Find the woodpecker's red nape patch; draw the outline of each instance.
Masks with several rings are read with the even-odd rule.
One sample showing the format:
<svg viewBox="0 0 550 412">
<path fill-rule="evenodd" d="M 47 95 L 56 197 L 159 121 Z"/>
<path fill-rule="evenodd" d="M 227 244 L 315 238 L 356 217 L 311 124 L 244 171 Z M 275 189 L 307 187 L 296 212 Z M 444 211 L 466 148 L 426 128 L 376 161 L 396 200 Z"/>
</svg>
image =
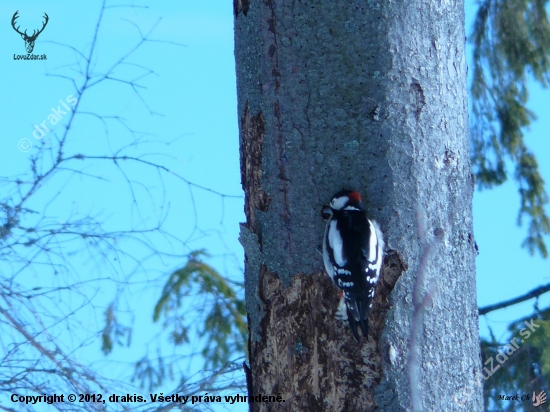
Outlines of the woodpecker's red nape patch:
<svg viewBox="0 0 550 412">
<path fill-rule="evenodd" d="M 348 195 L 349 199 L 350 199 L 351 203 L 360 203 L 361 201 L 361 197 L 359 193 L 355 191 L 351 191 Z"/>
</svg>

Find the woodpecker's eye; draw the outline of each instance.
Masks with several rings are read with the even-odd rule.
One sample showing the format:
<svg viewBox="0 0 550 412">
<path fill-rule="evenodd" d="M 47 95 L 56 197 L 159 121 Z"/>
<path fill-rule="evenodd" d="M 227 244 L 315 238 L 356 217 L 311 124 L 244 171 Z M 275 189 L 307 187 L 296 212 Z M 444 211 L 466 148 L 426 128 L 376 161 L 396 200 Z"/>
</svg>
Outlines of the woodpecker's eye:
<svg viewBox="0 0 550 412">
<path fill-rule="evenodd" d="M 328 206 L 324 206 L 321 212 L 321 215 L 324 221 L 328 220 L 332 215 L 333 213 L 332 209 Z"/>
</svg>

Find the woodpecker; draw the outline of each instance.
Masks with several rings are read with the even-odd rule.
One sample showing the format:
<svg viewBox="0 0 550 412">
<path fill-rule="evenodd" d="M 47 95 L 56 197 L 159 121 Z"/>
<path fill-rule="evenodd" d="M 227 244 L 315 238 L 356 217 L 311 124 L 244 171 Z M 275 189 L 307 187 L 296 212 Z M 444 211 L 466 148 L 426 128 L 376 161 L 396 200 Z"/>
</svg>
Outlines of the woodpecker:
<svg viewBox="0 0 550 412">
<path fill-rule="evenodd" d="M 323 207 L 322 212 L 323 219 L 327 221 L 323 241 L 323 257 L 325 269 L 340 290 L 340 301 L 336 316 L 341 319 L 347 318 L 355 338 L 359 340 L 357 325 L 361 328 L 363 335 L 367 338 L 368 326 L 368 316 L 372 303 L 383 262 L 383 253 L 384 243 L 382 233 L 376 221 L 368 219 L 361 203 L 361 197 L 358 192 L 350 190 L 341 190 L 333 196 L 329 206 Z"/>
</svg>

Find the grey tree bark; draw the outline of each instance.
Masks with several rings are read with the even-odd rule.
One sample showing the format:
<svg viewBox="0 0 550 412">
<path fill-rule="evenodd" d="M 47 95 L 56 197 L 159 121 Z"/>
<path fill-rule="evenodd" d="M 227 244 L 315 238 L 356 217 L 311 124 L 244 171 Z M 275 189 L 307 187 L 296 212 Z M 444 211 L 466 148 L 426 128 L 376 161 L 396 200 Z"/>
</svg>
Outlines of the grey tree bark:
<svg viewBox="0 0 550 412">
<path fill-rule="evenodd" d="M 469 164 L 464 19 L 463 1 L 433 1 L 235 0 L 235 43 L 242 180 L 245 195 L 246 223 L 242 225 L 240 238 L 245 250 L 246 305 L 249 315 L 250 351 L 249 395 L 280 395 L 285 402 L 251 403 L 251 410 L 328 411 L 407 410 L 482 411 L 482 396 L 479 384 L 480 358 L 475 283 L 475 254 L 471 205 L 474 183 Z M 324 226 L 319 212 L 333 194 L 344 187 L 362 192 L 369 217 L 379 221 L 387 242 L 384 272 L 370 319 L 371 337 L 356 342 L 347 324 L 333 319 L 337 303 L 336 289 L 324 272 L 320 250 Z"/>
</svg>

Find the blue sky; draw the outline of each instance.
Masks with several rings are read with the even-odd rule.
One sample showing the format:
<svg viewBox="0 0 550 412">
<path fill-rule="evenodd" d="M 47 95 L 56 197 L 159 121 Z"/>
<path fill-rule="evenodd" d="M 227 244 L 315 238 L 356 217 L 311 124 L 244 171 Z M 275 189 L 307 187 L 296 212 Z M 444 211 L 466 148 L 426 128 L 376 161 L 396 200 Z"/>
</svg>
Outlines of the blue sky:
<svg viewBox="0 0 550 412">
<path fill-rule="evenodd" d="M 88 91 L 78 104 L 79 111 L 128 119 L 127 125 L 138 132 L 132 136 L 120 121 L 99 118 L 89 114 L 76 115 L 71 127 L 65 153 L 110 153 L 128 144 L 137 136 L 144 146 L 126 148 L 124 154 L 153 153 L 146 160 L 164 162 L 176 173 L 194 183 L 228 195 L 241 196 L 238 148 L 237 110 L 233 47 L 233 16 L 231 1 L 211 0 L 205 2 L 152 2 L 147 8 L 108 9 L 98 40 L 98 57 L 93 63 L 94 74 L 104 73 L 140 39 L 133 21 L 144 33 L 158 23 L 151 37 L 184 45 L 153 43 L 144 45 L 126 62 L 140 64 L 154 71 L 150 73 L 129 64 L 114 71 L 113 78 L 133 79 L 145 75 L 138 83 L 146 88 L 138 89 L 143 101 L 126 84 L 116 81 L 104 81 Z M 105 221 L 106 229 L 146 228 L 162 220 L 169 235 L 149 239 L 173 255 L 153 259 L 142 243 L 131 241 L 127 243 L 142 265 L 129 261 L 120 264 L 124 272 L 132 272 L 133 285 L 118 299 L 125 312 L 122 319 L 135 328 L 130 349 L 118 346 L 107 360 L 117 361 L 114 369 L 101 354 L 93 332 L 101 328 L 103 310 L 120 294 L 119 278 L 108 267 L 79 247 L 69 245 L 71 262 L 83 278 L 112 277 L 107 283 L 93 283 L 81 292 L 93 294 L 96 311 L 85 309 L 77 313 L 74 328 L 83 335 L 73 335 L 69 340 L 89 339 L 78 350 L 98 366 L 114 371 L 114 378 L 125 376 L 131 371 L 131 363 L 153 348 L 152 336 L 162 330 L 160 325 L 149 326 L 156 295 L 168 273 L 184 263 L 180 257 L 192 249 L 207 248 L 214 257 L 209 261 L 225 274 L 238 277 L 242 270 L 243 252 L 238 240 L 238 223 L 244 221 L 241 197 L 225 199 L 188 184 L 172 175 L 159 175 L 157 171 L 124 164 L 124 170 L 135 179 L 130 186 L 124 176 L 109 162 L 99 160 L 88 163 L 85 171 L 96 178 L 64 172 L 47 182 L 30 205 L 47 212 L 48 219 L 58 221 L 77 216 L 93 216 Z M 74 52 L 61 43 L 88 52 L 99 9 L 99 2 L 19 1 L 5 0 L 0 5 L 4 23 L 0 27 L 0 54 L 4 60 L 0 85 L 7 100 L 0 115 L 5 131 L 0 152 L 0 176 L 14 176 L 29 170 L 29 157 L 41 149 L 46 150 L 61 136 L 71 115 L 70 110 L 55 128 L 38 141 L 32 135 L 34 126 L 44 121 L 75 89 L 70 81 L 57 75 L 70 76 L 81 82 Z M 527 229 L 516 225 L 519 199 L 515 183 L 511 180 L 501 187 L 474 193 L 475 234 L 480 250 L 477 260 L 478 304 L 483 306 L 515 297 L 550 281 L 548 262 L 520 248 Z M 540 117 L 531 127 L 526 142 L 538 157 L 543 177 L 550 182 L 550 165 L 545 159 L 549 151 L 547 136 L 550 120 L 543 111 L 548 100 L 547 91 L 532 87 L 529 107 Z M 50 21 L 36 43 L 34 54 L 47 54 L 47 61 L 13 61 L 13 53 L 24 54 L 24 43 L 8 22 L 17 9 L 21 28 L 40 27 L 43 13 L 48 12 Z M 481 333 L 486 336 L 490 325 L 498 337 L 504 337 L 508 323 L 532 312 L 533 300 L 480 318 Z M 52 284 L 63 286 L 75 280 L 69 272 L 55 277 L 36 266 L 21 276 L 25 283 L 43 287 Z M 34 146 L 28 153 L 17 150 L 20 139 L 28 139 Z M 467 35 L 471 32 L 473 5 L 467 4 Z M 198 365 L 196 357 L 180 367 L 185 371 L 193 370 Z M 549 306 L 550 295 L 540 299 L 540 307 Z M 134 204 L 130 187 L 134 188 L 140 204 Z M 185 244 L 172 240 L 171 235 L 186 240 Z M 69 311 L 72 304 L 67 302 L 62 309 Z M 140 320 L 147 319 L 145 330 Z"/>
</svg>

